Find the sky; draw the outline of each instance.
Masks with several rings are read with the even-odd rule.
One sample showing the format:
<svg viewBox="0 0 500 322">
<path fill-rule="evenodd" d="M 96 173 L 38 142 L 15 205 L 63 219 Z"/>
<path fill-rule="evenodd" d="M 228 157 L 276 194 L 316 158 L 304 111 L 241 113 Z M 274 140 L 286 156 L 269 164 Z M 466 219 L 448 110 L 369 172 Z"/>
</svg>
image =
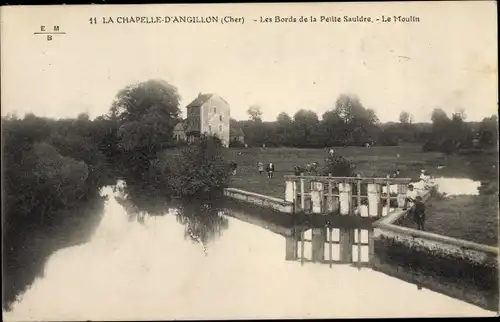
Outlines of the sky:
<svg viewBox="0 0 500 322">
<path fill-rule="evenodd" d="M 292 115 L 301 108 L 313 110 L 320 116 L 333 107 L 338 96 L 344 92 L 357 95 L 365 107 L 374 109 L 382 122 L 397 121 L 402 110 L 410 112 L 416 122 L 428 122 L 433 108 L 439 107 L 450 113 L 464 108 L 468 120 L 475 121 L 497 113 L 498 103 L 496 3 L 484 1 L 474 2 L 352 3 L 202 5 L 48 6 L 1 8 L 1 114 L 15 113 L 20 116 L 29 112 L 54 118 L 73 117 L 83 112 L 95 117 L 106 113 L 118 91 L 128 85 L 151 79 L 163 79 L 177 87 L 181 96 L 181 110 L 200 93 L 217 93 L 230 103 L 232 117 L 239 120 L 248 119 L 247 109 L 255 103 L 261 107 L 264 120 L 273 121 L 281 111 Z M 169 15 L 206 16 L 210 15 L 244 17 L 244 24 L 89 24 L 89 17 L 148 16 L 164 16 Z M 420 17 L 420 23 L 257 23 L 261 16 L 270 16 L 273 20 L 275 15 L 288 16 L 352 16 L 361 15 L 375 17 L 399 15 Z M 41 25 L 58 25 L 67 35 L 55 35 L 53 41 L 47 41 L 44 35 L 34 35 Z"/>
</svg>

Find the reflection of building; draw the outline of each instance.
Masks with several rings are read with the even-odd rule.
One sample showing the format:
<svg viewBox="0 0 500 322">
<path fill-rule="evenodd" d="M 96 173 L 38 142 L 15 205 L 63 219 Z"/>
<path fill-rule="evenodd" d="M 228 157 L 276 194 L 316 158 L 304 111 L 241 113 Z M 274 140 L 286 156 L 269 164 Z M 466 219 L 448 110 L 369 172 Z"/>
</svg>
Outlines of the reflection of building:
<svg viewBox="0 0 500 322">
<path fill-rule="evenodd" d="M 215 94 L 202 94 L 200 93 L 197 98 L 187 105 L 187 119 L 177 124 L 174 130 L 174 137 L 177 141 L 182 140 L 192 141 L 194 138 L 199 137 L 203 134 L 210 135 L 214 135 L 220 138 L 223 145 L 228 147 L 230 139 L 230 106 L 223 98 Z"/>
</svg>

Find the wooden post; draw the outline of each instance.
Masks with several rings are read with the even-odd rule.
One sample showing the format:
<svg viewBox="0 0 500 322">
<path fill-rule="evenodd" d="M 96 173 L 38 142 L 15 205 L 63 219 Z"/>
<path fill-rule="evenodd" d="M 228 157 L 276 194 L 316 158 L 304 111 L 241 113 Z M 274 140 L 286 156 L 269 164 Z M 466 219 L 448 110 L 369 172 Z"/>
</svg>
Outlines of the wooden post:
<svg viewBox="0 0 500 322">
<path fill-rule="evenodd" d="M 387 206 L 387 211 L 386 215 L 388 215 L 390 211 L 390 182 L 388 179 L 386 184 L 387 190 L 387 196 L 386 203 L 387 201 L 386 208 Z M 391 178 L 389 177 L 391 176 L 387 175 L 387 179 Z"/>
<path fill-rule="evenodd" d="M 295 181 L 291 180 L 286 180 L 285 183 L 285 200 L 291 202 L 295 202 L 295 197 L 296 199 L 295 192 Z"/>
<path fill-rule="evenodd" d="M 361 267 L 361 229 L 357 228 L 359 229 L 356 229 L 357 235 L 357 246 L 358 264 L 358 269 L 362 268 Z"/>
<path fill-rule="evenodd" d="M 357 200 L 358 216 L 361 216 L 361 175 L 359 174 L 357 174 L 357 179 L 358 177 L 357 184 Z"/>
<path fill-rule="evenodd" d="M 291 235 L 293 236 L 287 236 L 286 239 L 286 253 L 285 260 L 289 261 L 293 260 L 297 260 L 298 254 L 298 242 L 295 235 Z"/>
<path fill-rule="evenodd" d="M 332 248 L 333 244 L 333 228 L 331 227 L 329 227 L 329 263 L 330 269 L 332 266 L 333 256 L 333 252 Z"/>
<path fill-rule="evenodd" d="M 294 189 L 295 189 L 294 193 L 295 197 L 294 204 L 294 211 L 297 212 L 300 208 L 301 210 L 301 199 L 299 196 L 300 192 L 299 183 L 298 185 L 299 181 L 298 180 L 294 180 Z"/>
<path fill-rule="evenodd" d="M 330 178 L 328 181 L 328 189 L 327 204 L 326 208 L 327 212 L 333 212 L 334 210 L 333 204 L 334 198 L 332 195 L 333 193 L 333 186 L 332 181 Z M 331 177 L 331 174 L 328 174 L 329 177 Z"/>
<path fill-rule="evenodd" d="M 368 251 L 369 263 L 372 263 L 374 258 L 374 235 L 373 228 L 372 228 L 368 230 Z"/>
<path fill-rule="evenodd" d="M 314 262 L 323 262 L 324 260 L 325 247 L 326 231 L 327 231 L 325 227 L 320 227 L 322 228 L 313 228 L 311 232 L 312 232 L 311 236 L 312 260 Z"/>
<path fill-rule="evenodd" d="M 381 211 L 380 206 L 381 205 L 380 198 L 380 193 L 379 188 L 381 187 L 377 184 L 371 183 L 367 185 L 368 201 L 368 215 L 371 217 L 376 217 L 380 215 L 381 215 Z"/>
<path fill-rule="evenodd" d="M 398 184 L 398 208 L 403 208 L 404 206 L 406 195 L 406 185 L 402 184 Z"/>
<path fill-rule="evenodd" d="M 325 198 L 324 193 L 325 195 L 325 187 L 324 182 L 318 182 L 319 203 L 320 213 L 325 213 Z M 326 234 L 325 236 L 325 242 L 326 240 Z"/>
<path fill-rule="evenodd" d="M 340 249 L 340 260 L 343 262 L 352 262 L 352 249 L 353 241 L 352 239 L 353 235 L 350 229 L 348 228 L 341 228 L 339 229 L 340 239 L 339 247 Z"/>
<path fill-rule="evenodd" d="M 301 202 L 301 210 L 304 211 L 305 211 L 305 197 L 304 178 L 301 177 L 305 174 L 301 173 L 300 184 Z"/>
<path fill-rule="evenodd" d="M 301 232 L 300 236 L 301 240 L 301 265 L 303 265 L 304 261 L 304 247 L 305 243 L 304 238 L 304 231 L 301 227 Z"/>
<path fill-rule="evenodd" d="M 349 215 L 351 210 L 352 200 L 351 185 L 348 183 L 343 182 L 339 184 L 339 188 L 340 210 L 340 214 L 343 215 Z"/>
<path fill-rule="evenodd" d="M 322 208 L 323 188 L 323 184 L 320 182 L 312 182 L 311 185 L 311 194 L 312 212 L 316 214 L 318 214 L 322 213 Z"/>
</svg>

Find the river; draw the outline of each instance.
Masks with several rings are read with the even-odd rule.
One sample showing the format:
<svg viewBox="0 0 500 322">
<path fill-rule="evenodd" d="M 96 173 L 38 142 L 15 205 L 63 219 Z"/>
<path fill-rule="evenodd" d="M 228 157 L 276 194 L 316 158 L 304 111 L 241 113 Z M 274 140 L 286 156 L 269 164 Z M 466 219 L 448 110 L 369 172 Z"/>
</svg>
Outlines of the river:
<svg viewBox="0 0 500 322">
<path fill-rule="evenodd" d="M 110 320 L 280 318 L 377 317 L 459 316 L 495 316 L 495 313 L 426 289 L 419 289 L 415 285 L 370 269 L 366 267 L 359 269 L 350 265 L 310 263 L 303 265 L 298 261 L 285 261 L 285 238 L 264 228 L 235 218 L 250 216 L 244 212 L 233 211 L 231 217 L 221 211 L 217 220 L 207 227 L 200 221 L 189 219 L 181 220 L 177 209 L 166 209 L 163 216 L 145 215 L 142 222 L 132 219 L 118 199 L 120 192 L 110 187 L 102 188 L 102 194 L 107 196 L 103 218 L 90 241 L 82 245 L 65 248 L 54 253 L 46 263 L 44 276 L 37 279 L 15 304 L 10 312 L 4 312 L 4 319 L 11 321 L 55 320 Z"/>
</svg>

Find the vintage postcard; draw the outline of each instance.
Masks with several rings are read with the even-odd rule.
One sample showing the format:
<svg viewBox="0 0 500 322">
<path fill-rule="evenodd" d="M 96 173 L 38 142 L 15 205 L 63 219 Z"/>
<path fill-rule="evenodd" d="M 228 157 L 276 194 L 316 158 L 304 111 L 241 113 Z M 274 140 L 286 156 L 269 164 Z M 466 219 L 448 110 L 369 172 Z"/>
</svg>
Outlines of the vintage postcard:
<svg viewBox="0 0 500 322">
<path fill-rule="evenodd" d="M 497 10 L 495 1 L 345 3 L 4 6 L 0 8 L 2 145 L 2 310 L 5 321 L 131 320 L 445 317 L 498 316 L 498 71 Z"/>
</svg>

